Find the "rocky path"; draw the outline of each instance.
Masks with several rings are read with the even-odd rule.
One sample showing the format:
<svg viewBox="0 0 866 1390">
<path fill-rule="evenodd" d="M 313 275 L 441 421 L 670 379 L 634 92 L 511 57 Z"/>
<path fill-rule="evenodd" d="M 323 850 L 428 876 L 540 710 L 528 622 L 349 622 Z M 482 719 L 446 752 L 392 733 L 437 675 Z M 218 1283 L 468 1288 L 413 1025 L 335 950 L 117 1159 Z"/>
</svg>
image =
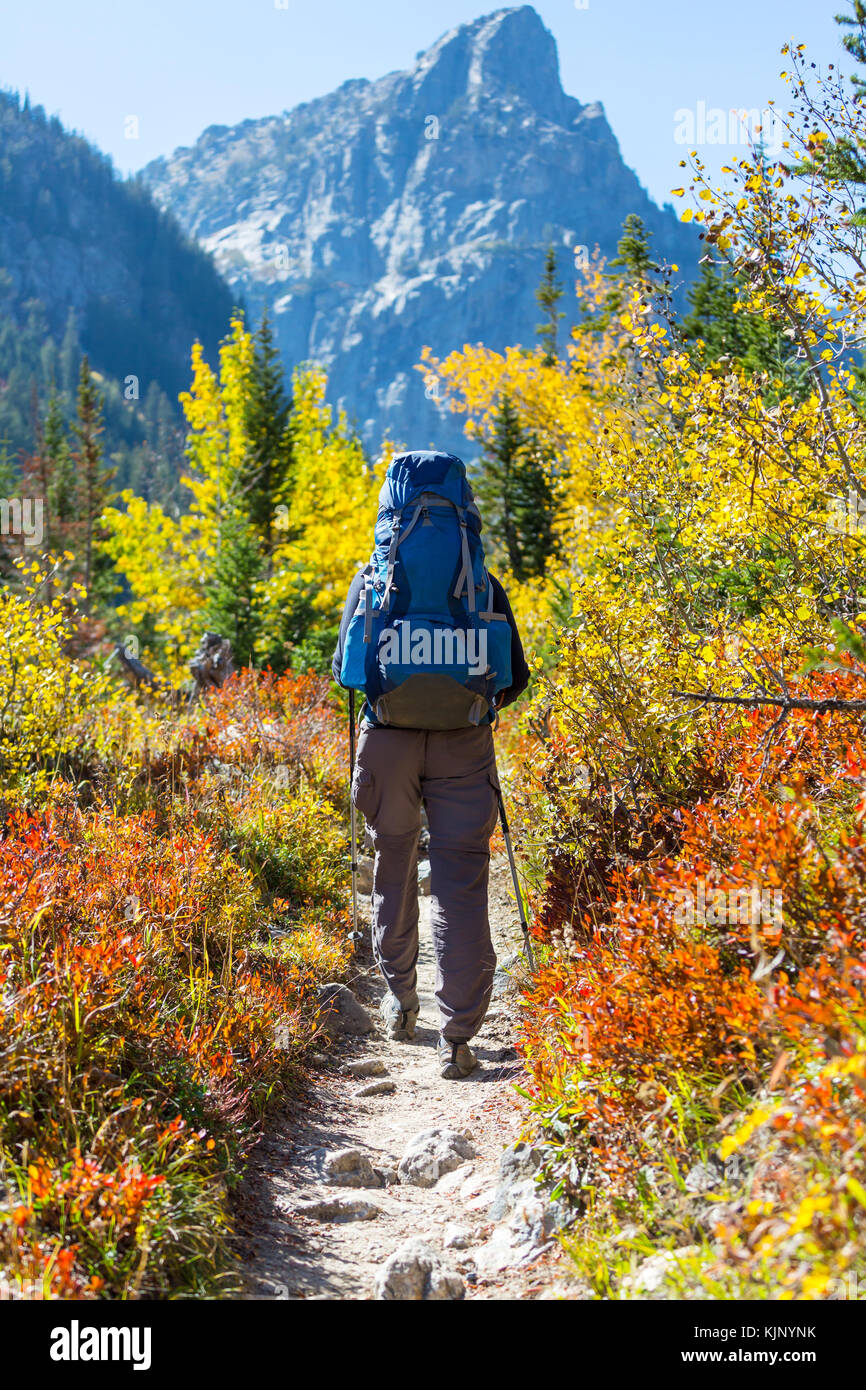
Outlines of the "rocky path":
<svg viewBox="0 0 866 1390">
<path fill-rule="evenodd" d="M 332 1037 L 324 1038 L 313 1086 L 258 1145 L 238 1205 L 248 1298 L 329 1299 L 503 1299 L 558 1296 L 559 1247 L 550 1239 L 553 1212 L 540 1201 L 531 1176 L 536 1156 L 528 1144 L 518 1144 L 527 1121 L 525 1104 L 514 1088 L 523 1073 L 513 1042 L 516 989 L 502 962 L 516 961 L 521 940 L 504 860 L 495 859 L 491 885 L 491 923 L 500 964 L 490 1013 L 475 1044 L 482 1065 L 464 1082 L 442 1081 L 435 1064 L 436 1012 L 428 897 L 421 897 L 420 1019 L 413 1043 L 386 1040 L 376 1012 L 383 989 L 370 957 L 361 956 L 350 996 L 342 995 Z"/>
</svg>

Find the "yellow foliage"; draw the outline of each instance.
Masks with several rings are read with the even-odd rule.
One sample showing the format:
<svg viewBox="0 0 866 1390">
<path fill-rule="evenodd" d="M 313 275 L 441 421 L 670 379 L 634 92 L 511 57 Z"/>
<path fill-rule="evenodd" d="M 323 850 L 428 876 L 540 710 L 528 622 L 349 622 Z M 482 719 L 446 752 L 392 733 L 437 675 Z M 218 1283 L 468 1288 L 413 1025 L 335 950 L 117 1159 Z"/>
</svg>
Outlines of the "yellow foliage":
<svg viewBox="0 0 866 1390">
<path fill-rule="evenodd" d="M 53 583 L 60 567 L 34 562 L 16 561 L 21 587 L 0 589 L 0 764 L 7 796 L 17 784 L 32 794 L 44 788 L 65 754 L 87 744 L 100 703 L 111 698 L 113 684 L 102 670 L 70 658 L 64 648 L 75 628 L 75 591 L 70 595 L 53 593 Z"/>
<path fill-rule="evenodd" d="M 354 572 L 369 558 L 377 509 L 377 496 L 388 460 L 384 452 L 373 470 L 368 466 L 359 440 L 350 434 L 343 414 L 332 424 L 332 409 L 325 401 L 327 377 L 320 369 L 309 367 L 295 372 L 293 384 L 293 429 L 295 472 L 292 499 L 284 524 L 285 539 L 279 539 L 274 551 L 274 574 L 266 589 L 268 604 L 278 604 L 298 588 L 312 592 L 312 606 L 323 621 L 336 622 Z"/>
<path fill-rule="evenodd" d="M 182 678 L 201 631 L 192 618 L 202 607 L 216 552 L 221 521 L 236 499 L 238 477 L 250 449 L 244 411 L 254 359 L 254 341 L 238 316 L 220 349 L 218 374 L 206 362 L 200 342 L 192 349 L 192 385 L 180 398 L 189 425 L 186 452 L 190 468 L 180 479 L 190 496 L 188 509 L 178 519 L 127 491 L 122 494 L 123 507 L 107 507 L 102 519 L 109 535 L 104 546 L 127 583 L 132 597 L 117 609 L 120 619 L 155 636 L 158 650 L 144 652 L 148 660 L 162 667 L 174 682 Z M 320 369 L 306 368 L 295 372 L 292 420 L 295 470 L 291 504 L 278 518 L 270 572 L 261 582 L 262 609 L 277 615 L 304 594 L 323 625 L 336 621 L 355 569 L 367 559 L 372 540 L 378 490 L 386 466 L 384 454 L 373 470 L 367 465 L 360 442 L 350 432 L 343 414 L 333 425 L 331 407 L 325 403 L 327 377 Z"/>
</svg>

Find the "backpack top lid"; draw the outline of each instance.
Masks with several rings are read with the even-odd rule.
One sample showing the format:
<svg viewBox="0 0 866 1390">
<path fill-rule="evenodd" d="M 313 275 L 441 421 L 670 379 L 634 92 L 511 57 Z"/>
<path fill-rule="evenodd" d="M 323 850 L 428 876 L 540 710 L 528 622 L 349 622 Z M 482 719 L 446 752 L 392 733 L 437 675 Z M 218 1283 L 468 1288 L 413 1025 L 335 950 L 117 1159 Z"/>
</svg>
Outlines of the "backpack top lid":
<svg viewBox="0 0 866 1390">
<path fill-rule="evenodd" d="M 394 456 L 388 468 L 379 497 L 380 512 L 401 509 L 423 492 L 435 492 L 447 497 L 458 506 L 467 507 L 472 503 L 473 497 L 463 461 L 457 456 L 437 451 L 413 451 Z"/>
</svg>

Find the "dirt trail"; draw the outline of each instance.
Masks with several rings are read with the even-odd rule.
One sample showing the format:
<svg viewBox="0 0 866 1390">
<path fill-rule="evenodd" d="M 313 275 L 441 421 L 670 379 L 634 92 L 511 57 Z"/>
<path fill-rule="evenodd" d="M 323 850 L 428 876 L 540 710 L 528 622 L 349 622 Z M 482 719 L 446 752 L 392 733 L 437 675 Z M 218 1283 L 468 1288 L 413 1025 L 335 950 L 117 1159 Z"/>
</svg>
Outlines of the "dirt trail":
<svg viewBox="0 0 866 1390">
<path fill-rule="evenodd" d="M 488 1210 L 498 1179 L 501 1154 L 520 1137 L 526 1105 L 513 1089 L 523 1072 L 513 1044 L 515 999 L 508 977 L 498 970 L 496 990 L 484 1027 L 474 1043 L 482 1065 L 465 1081 L 442 1081 L 435 1064 L 437 1012 L 434 997 L 435 968 L 429 923 L 430 897 L 422 897 L 419 989 L 421 1012 L 415 1039 L 410 1043 L 386 1040 L 376 1011 L 384 989 L 369 956 L 362 956 L 351 988 L 375 1018 L 376 1031 L 364 1037 L 339 1038 L 321 1057 L 314 1084 L 296 1106 L 273 1127 L 255 1151 L 239 1205 L 248 1298 L 368 1299 L 381 1264 L 409 1237 L 421 1237 L 463 1278 L 466 1298 L 509 1299 L 542 1295 L 555 1277 L 559 1254 L 552 1247 L 516 1268 L 498 1269 L 481 1255 L 493 1227 Z M 428 1189 L 396 1182 L 396 1167 L 412 1137 L 437 1125 L 470 1133 L 478 1155 Z M 491 876 L 490 913 L 495 946 L 500 963 L 521 947 L 505 860 L 496 858 Z M 322 1174 L 323 1151 L 358 1149 L 386 1178 L 387 1186 L 356 1188 L 332 1185 Z M 368 1202 L 379 1209 L 375 1219 L 332 1221 L 296 1213 L 298 1202 L 335 1198 Z M 358 1080 L 339 1073 L 346 1061 L 380 1059 L 387 1073 Z M 394 1092 L 359 1099 L 360 1089 L 378 1080 L 394 1082 Z M 442 1248 L 460 1225 L 465 1248 Z"/>
</svg>

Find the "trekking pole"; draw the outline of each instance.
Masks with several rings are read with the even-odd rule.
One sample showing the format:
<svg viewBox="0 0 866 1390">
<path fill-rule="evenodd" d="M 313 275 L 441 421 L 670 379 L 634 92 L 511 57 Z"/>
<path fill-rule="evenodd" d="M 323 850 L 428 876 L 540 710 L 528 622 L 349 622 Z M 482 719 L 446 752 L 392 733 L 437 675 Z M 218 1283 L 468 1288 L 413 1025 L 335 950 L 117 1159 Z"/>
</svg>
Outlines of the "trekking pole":
<svg viewBox="0 0 866 1390">
<path fill-rule="evenodd" d="M 501 790 L 497 785 L 497 792 L 499 815 L 513 882 L 523 936 L 525 953 L 530 970 L 534 973 L 535 966 L 524 899 L 519 882 L 518 875 L 504 802 Z M 499 780 L 497 772 L 497 784 Z"/>
<path fill-rule="evenodd" d="M 357 858 L 357 815 L 352 792 L 355 758 L 355 690 L 350 688 L 349 695 L 349 762 L 350 782 L 349 786 L 350 796 L 351 858 L 352 903 L 352 931 L 349 938 L 354 942 L 360 941 L 362 936 L 358 929 L 357 880 L 358 863 Z"/>
</svg>

